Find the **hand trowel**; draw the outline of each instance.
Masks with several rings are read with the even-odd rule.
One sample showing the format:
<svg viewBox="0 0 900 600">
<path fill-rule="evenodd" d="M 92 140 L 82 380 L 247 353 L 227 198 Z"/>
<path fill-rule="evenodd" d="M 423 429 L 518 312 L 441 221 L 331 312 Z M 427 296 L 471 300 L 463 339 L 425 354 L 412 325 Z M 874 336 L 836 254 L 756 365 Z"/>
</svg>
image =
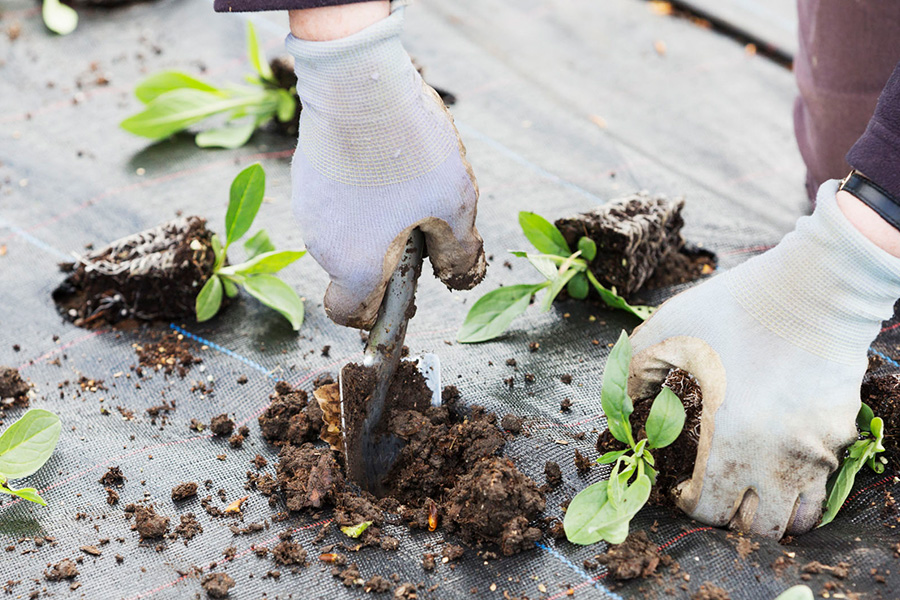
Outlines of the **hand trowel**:
<svg viewBox="0 0 900 600">
<path fill-rule="evenodd" d="M 369 333 L 362 365 L 374 375 L 374 388 L 359 407 L 359 394 L 351 391 L 347 379 L 347 368 L 342 369 L 339 380 L 342 446 L 346 469 L 350 479 L 364 489 L 380 497 L 385 489 L 385 479 L 401 452 L 405 441 L 388 432 L 388 421 L 391 411 L 389 389 L 400 364 L 408 321 L 415 311 L 415 295 L 418 278 L 421 272 L 425 244 L 423 234 L 417 229 L 413 229 L 397 267 L 388 283 L 375 323 Z M 440 361 L 434 353 L 417 357 L 401 359 L 413 361 L 424 378 L 431 395 L 431 406 L 441 406 Z"/>
</svg>

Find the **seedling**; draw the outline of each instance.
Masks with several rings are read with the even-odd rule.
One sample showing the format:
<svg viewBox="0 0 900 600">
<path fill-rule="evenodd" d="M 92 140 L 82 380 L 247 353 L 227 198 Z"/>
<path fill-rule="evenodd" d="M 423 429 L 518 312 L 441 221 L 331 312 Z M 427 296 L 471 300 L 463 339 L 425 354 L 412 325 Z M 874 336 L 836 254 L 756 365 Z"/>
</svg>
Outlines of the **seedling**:
<svg viewBox="0 0 900 600">
<path fill-rule="evenodd" d="M 256 74 L 247 77 L 248 86 L 230 85 L 218 87 L 182 72 L 166 71 L 152 75 L 139 83 L 135 90 L 136 97 L 146 105 L 145 109 L 121 122 L 121 127 L 134 134 L 154 140 L 161 140 L 215 115 L 226 115 L 226 125 L 203 131 L 196 136 L 195 143 L 200 147 L 236 148 L 245 144 L 256 129 L 275 118 L 282 122 L 288 122 L 296 115 L 296 100 L 292 91 L 279 86 L 259 44 L 252 24 L 248 21 L 247 52 Z"/>
<path fill-rule="evenodd" d="M 230 198 L 225 220 L 225 244 L 214 234 L 210 240 L 215 256 L 213 273 L 197 295 L 195 308 L 198 321 L 202 322 L 210 319 L 218 313 L 225 295 L 230 298 L 237 295 L 239 285 L 263 304 L 277 311 L 289 321 L 294 330 L 298 330 L 302 324 L 304 316 L 304 304 L 292 287 L 273 275 L 303 256 L 306 250 L 291 250 L 277 251 L 265 230 L 260 230 L 243 243 L 249 259 L 239 264 L 226 266 L 227 253 L 231 245 L 248 232 L 264 198 L 265 184 L 265 172 L 258 163 L 248 167 L 238 174 L 231 185 Z"/>
<path fill-rule="evenodd" d="M 852 490 L 857 473 L 867 464 L 876 473 L 883 473 L 885 466 L 882 458 L 875 456 L 885 450 L 882 443 L 885 435 L 883 420 L 875 416 L 871 408 L 863 402 L 856 419 L 859 432 L 859 439 L 850 446 L 839 470 L 829 481 L 826 488 L 827 494 L 824 513 L 819 526 L 823 526 L 832 521 L 845 502 Z"/>
<path fill-rule="evenodd" d="M 50 30 L 60 35 L 66 35 L 74 31 L 77 26 L 78 20 L 78 16 L 75 10 L 57 0 L 43 0 L 42 7 L 42 17 L 46 27 Z"/>
<path fill-rule="evenodd" d="M 12 495 L 45 506 L 46 502 L 37 492 L 36 488 L 23 488 L 15 489 L 9 486 L 9 480 L 24 478 L 34 473 L 44 465 L 51 455 L 57 443 L 61 429 L 61 423 L 58 416 L 48 411 L 40 409 L 31 409 L 0 435 L 0 493 Z"/>
<path fill-rule="evenodd" d="M 342 526 L 340 529 L 343 533 L 349 537 L 356 539 L 360 537 L 365 531 L 368 527 L 372 525 L 373 521 L 365 521 L 355 525 Z"/>
<path fill-rule="evenodd" d="M 602 540 L 612 544 L 622 543 L 628 535 L 630 521 L 646 503 L 656 479 L 655 461 L 649 450 L 667 447 L 676 440 L 684 427 L 685 411 L 680 399 L 668 388 L 664 387 L 653 401 L 645 426 L 647 438 L 635 442 L 630 422 L 633 404 L 627 393 L 627 383 L 632 350 L 627 334 L 623 331 L 610 353 L 604 372 L 601 394 L 601 403 L 611 435 L 628 446 L 625 450 L 608 452 L 598 459 L 599 464 L 614 464 L 608 480 L 591 485 L 577 494 L 568 507 L 564 520 L 564 529 L 570 542 L 582 545 L 592 544 Z"/>
<path fill-rule="evenodd" d="M 482 342 L 496 338 L 506 330 L 514 319 L 526 310 L 537 293 L 547 288 L 541 303 L 543 312 L 549 311 L 554 300 L 564 288 L 572 298 L 580 300 L 587 298 L 592 286 L 608 306 L 624 310 L 645 321 L 655 309 L 649 306 L 633 306 L 617 294 L 615 288 L 610 289 L 602 285 L 588 267 L 588 263 L 596 257 L 597 249 L 595 242 L 587 237 L 580 237 L 576 251 L 572 252 L 562 234 L 557 227 L 539 215 L 529 212 L 519 212 L 519 222 L 524 234 L 539 253 L 511 251 L 513 255 L 526 259 L 547 279 L 540 283 L 505 286 L 487 293 L 474 303 L 457 335 L 458 341 L 465 343 Z"/>
</svg>

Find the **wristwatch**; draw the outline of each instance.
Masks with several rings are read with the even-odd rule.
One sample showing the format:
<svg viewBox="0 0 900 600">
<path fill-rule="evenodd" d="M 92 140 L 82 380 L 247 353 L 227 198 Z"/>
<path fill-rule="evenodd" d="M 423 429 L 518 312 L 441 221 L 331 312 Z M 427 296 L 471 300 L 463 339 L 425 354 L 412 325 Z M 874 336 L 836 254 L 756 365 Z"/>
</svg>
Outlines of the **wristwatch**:
<svg viewBox="0 0 900 600">
<path fill-rule="evenodd" d="M 896 198 L 858 171 L 854 169 L 840 183 L 839 190 L 847 191 L 872 209 L 895 228 L 900 230 L 900 199 Z"/>
</svg>

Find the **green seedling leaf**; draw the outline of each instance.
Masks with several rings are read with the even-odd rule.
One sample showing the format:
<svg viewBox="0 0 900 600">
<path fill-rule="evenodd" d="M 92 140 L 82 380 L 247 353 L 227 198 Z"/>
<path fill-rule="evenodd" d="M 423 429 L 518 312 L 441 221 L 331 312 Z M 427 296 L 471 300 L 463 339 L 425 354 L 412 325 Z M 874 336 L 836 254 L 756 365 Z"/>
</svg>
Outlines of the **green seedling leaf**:
<svg viewBox="0 0 900 600">
<path fill-rule="evenodd" d="M 251 117 L 249 117 L 238 123 L 231 122 L 221 127 L 200 132 L 195 138 L 195 142 L 197 146 L 203 148 L 214 147 L 230 149 L 238 148 L 244 145 L 250 138 L 256 129 L 257 125 L 257 120 Z"/>
<path fill-rule="evenodd" d="M 685 410 L 681 401 L 671 389 L 664 386 L 653 402 L 646 424 L 646 432 L 650 448 L 662 448 L 668 446 L 676 440 L 683 429 L 686 416 Z"/>
<path fill-rule="evenodd" d="M 47 28 L 60 35 L 67 35 L 76 29 L 78 21 L 78 16 L 75 10 L 68 6 L 63 4 L 58 0 L 44 0 L 42 7 L 42 18 Z"/>
<path fill-rule="evenodd" d="M 871 421 L 876 417 L 871 409 L 866 403 L 862 403 L 856 419 L 857 426 L 860 431 L 867 432 L 871 432 Z"/>
<path fill-rule="evenodd" d="M 182 88 L 163 93 L 148 103 L 145 110 L 123 120 L 120 125 L 123 129 L 137 135 L 155 140 L 163 139 L 213 115 L 239 108 L 253 101 L 244 97 L 234 98 L 193 88 Z"/>
<path fill-rule="evenodd" d="M 633 404 L 627 393 L 627 386 L 628 372 L 631 360 L 631 344 L 626 333 L 622 331 L 617 342 L 611 351 L 604 370 L 601 392 L 601 403 L 603 411 L 607 418 L 607 425 L 611 434 L 618 440 L 631 446 L 634 445 L 629 419 L 633 409 Z"/>
<path fill-rule="evenodd" d="M 0 476 L 0 493 L 8 494 L 45 506 L 47 505 L 46 501 L 40 496 L 35 488 L 26 488 L 14 489 L 8 486 L 8 483 L 2 480 L 2 476 Z"/>
<path fill-rule="evenodd" d="M 589 486 L 577 494 L 570 503 L 566 511 L 563 524 L 567 538 L 572 544 L 587 545 L 600 541 L 600 537 L 593 531 L 589 531 L 592 522 L 607 504 L 608 496 L 607 489 L 609 481 L 602 481 Z"/>
<path fill-rule="evenodd" d="M 572 279 L 579 272 L 569 269 L 555 277 L 550 283 L 549 288 L 543 298 L 541 306 L 543 312 L 546 312 L 550 310 L 555 299 L 562 290 Z"/>
<path fill-rule="evenodd" d="M 224 264 L 226 257 L 224 249 L 217 234 L 213 234 L 211 237 L 211 246 L 214 252 L 215 260 L 213 272 L 215 272 Z"/>
<path fill-rule="evenodd" d="M 582 235 L 578 242 L 578 249 L 586 261 L 590 262 L 596 257 L 597 249 L 596 243 L 592 239 Z"/>
<path fill-rule="evenodd" d="M 135 89 L 135 95 L 142 103 L 147 104 L 163 94 L 178 89 L 193 89 L 226 97 L 226 94 L 217 88 L 199 79 L 178 71 L 164 71 L 149 76 L 140 82 Z"/>
<path fill-rule="evenodd" d="M 884 436 L 884 427 L 883 420 L 879 417 L 873 417 L 870 423 L 870 430 L 873 436 L 875 436 L 877 445 L 880 446 Z"/>
<path fill-rule="evenodd" d="M 570 297 L 577 300 L 582 300 L 587 297 L 589 290 L 589 284 L 586 277 L 583 273 L 577 273 L 568 283 L 566 289 Z"/>
<path fill-rule="evenodd" d="M 0 473 L 7 479 L 17 479 L 29 476 L 38 470 L 50 457 L 57 443 L 61 429 L 61 423 L 59 417 L 53 413 L 42 409 L 31 409 L 0 435 Z"/>
<path fill-rule="evenodd" d="M 223 286 L 221 278 L 214 273 L 207 281 L 197 296 L 195 303 L 195 309 L 197 321 L 202 322 L 207 321 L 217 314 L 221 306 L 223 293 Z"/>
<path fill-rule="evenodd" d="M 223 288 L 225 295 L 229 298 L 235 297 L 238 293 L 238 287 L 236 283 L 229 278 L 222 277 L 222 282 Z"/>
<path fill-rule="evenodd" d="M 643 320 L 648 319 L 657 308 L 650 306 L 632 306 L 628 302 L 613 291 L 608 289 L 601 284 L 589 270 L 585 273 L 589 281 L 598 293 L 606 305 L 624 310 Z"/>
<path fill-rule="evenodd" d="M 581 545 L 592 544 L 602 540 L 612 543 L 622 543 L 628 535 L 628 527 L 631 519 L 644 505 L 649 498 L 651 488 L 650 479 L 644 475 L 639 477 L 625 491 L 618 507 L 609 502 L 607 488 L 608 482 L 604 481 L 590 486 L 575 496 L 567 509 L 563 524 L 568 540 L 573 543 Z"/>
<path fill-rule="evenodd" d="M 223 268 L 219 271 L 221 275 L 230 276 L 235 275 L 272 274 L 276 273 L 305 255 L 306 251 L 283 250 L 285 251 L 273 251 L 264 253 L 257 256 L 244 263 Z"/>
<path fill-rule="evenodd" d="M 498 337 L 507 329 L 513 320 L 527 309 L 534 294 L 542 288 L 548 286 L 550 282 L 545 282 L 541 284 L 524 284 L 501 287 L 486 294 L 473 304 L 466 317 L 457 335 L 457 341 L 464 343 L 473 343 L 486 341 Z"/>
<path fill-rule="evenodd" d="M 254 163 L 239 173 L 232 183 L 230 193 L 230 199 L 226 215 L 226 247 L 243 236 L 249 229 L 263 201 L 265 188 L 265 173 L 260 163 Z"/>
<path fill-rule="evenodd" d="M 255 274 L 246 278 L 243 285 L 247 292 L 265 305 L 277 311 L 288 320 L 295 331 L 301 327 L 304 316 L 304 307 L 303 302 L 296 293 L 293 288 L 273 275 L 265 274 Z"/>
<path fill-rule="evenodd" d="M 597 459 L 598 464 L 611 464 L 615 462 L 622 456 L 628 452 L 627 448 L 626 450 L 616 451 L 611 451 L 606 453 Z"/>
<path fill-rule="evenodd" d="M 543 276 L 549 280 L 554 279 L 558 274 L 558 265 L 554 259 L 545 255 L 521 253 Z"/>
<path fill-rule="evenodd" d="M 247 252 L 250 259 L 254 258 L 261 254 L 274 251 L 276 249 L 265 230 L 260 230 L 244 242 L 244 247 Z"/>
<path fill-rule="evenodd" d="M 292 120 L 296 113 L 296 100 L 292 94 L 286 90 L 282 89 L 277 89 L 277 104 L 276 115 L 279 121 L 284 122 L 288 122 Z"/>
<path fill-rule="evenodd" d="M 355 539 L 361 536 L 364 531 L 374 522 L 370 521 L 365 521 L 357 525 L 351 526 L 342 526 L 341 531 L 347 536 Z"/>
<path fill-rule="evenodd" d="M 558 256 L 569 257 L 572 253 L 561 232 L 551 223 L 536 213 L 521 211 L 519 215 L 519 223 L 526 237 L 539 252 Z"/>
<path fill-rule="evenodd" d="M 265 53 L 258 41 L 254 27 L 250 21 L 247 21 L 247 52 L 249 60 L 256 71 L 264 81 L 274 82 L 274 76 L 267 60 L 266 61 Z"/>
<path fill-rule="evenodd" d="M 816 600 L 812 590 L 808 586 L 800 584 L 789 588 L 780 594 L 775 600 Z"/>
</svg>

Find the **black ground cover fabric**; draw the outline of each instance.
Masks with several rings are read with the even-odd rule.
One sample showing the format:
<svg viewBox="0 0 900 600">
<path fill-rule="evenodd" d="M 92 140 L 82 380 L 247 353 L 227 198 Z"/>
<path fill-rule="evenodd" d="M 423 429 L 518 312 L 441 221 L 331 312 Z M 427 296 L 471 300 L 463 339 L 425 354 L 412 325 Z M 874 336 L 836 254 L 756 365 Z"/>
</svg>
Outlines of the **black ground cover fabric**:
<svg viewBox="0 0 900 600">
<path fill-rule="evenodd" d="M 139 107 L 129 92 L 141 77 L 164 68 L 178 68 L 219 81 L 239 81 L 248 70 L 241 17 L 215 14 L 206 0 L 166 0 L 109 11 L 82 8 L 79 30 L 61 39 L 43 30 L 37 6 L 25 0 L 6 0 L 0 10 L 0 364 L 15 366 L 36 386 L 35 406 L 57 411 L 65 422 L 60 444 L 47 466 L 29 480 L 49 500 L 46 508 L 0 499 L 0 549 L 0 583 L 19 580 L 10 597 L 145 598 L 184 598 L 202 594 L 194 566 L 230 574 L 237 583 L 231 598 L 362 598 L 363 591 L 345 589 L 317 560 L 312 540 L 330 513 L 271 522 L 283 509 L 250 492 L 243 524 L 269 519 L 269 530 L 234 537 L 226 519 L 211 519 L 195 499 L 176 505 L 168 498 L 173 485 L 195 480 L 218 507 L 242 496 L 250 460 L 260 453 L 273 464 L 277 451 L 262 441 L 256 421 L 278 379 L 309 389 L 314 378 L 362 355 L 359 334 L 330 324 L 320 305 L 327 278 L 308 257 L 283 274 L 307 300 L 307 319 L 298 335 L 281 318 L 245 296 L 210 323 L 162 323 L 195 340 L 194 352 L 204 360 L 182 379 L 156 374 L 137 388 L 130 368 L 138 362 L 132 345 L 147 342 L 149 333 L 77 329 L 59 317 L 49 295 L 63 277 L 56 266 L 91 243 L 99 245 L 172 218 L 177 211 L 207 217 L 213 229 L 221 229 L 230 181 L 243 166 L 260 160 L 268 175 L 267 199 L 257 220 L 280 248 L 302 245 L 289 216 L 291 139 L 258 132 L 247 147 L 233 151 L 199 150 L 186 134 L 152 146 L 118 129 L 116 123 Z M 795 90 L 791 74 L 710 31 L 655 15 L 638 0 L 422 2 L 409 9 L 407 44 L 433 82 L 458 94 L 454 111 L 482 188 L 479 225 L 492 260 L 487 281 L 472 293 L 452 293 L 424 277 L 408 339 L 412 352 L 438 352 L 446 384 L 458 385 L 464 403 L 525 417 L 525 433 L 507 445 L 506 454 L 540 483 L 546 459 L 560 463 L 565 483 L 549 496 L 546 516 L 561 516 L 560 504 L 606 474 L 606 466 L 579 477 L 572 462 L 575 449 L 593 457 L 597 431 L 603 429 L 598 390 L 608 345 L 635 320 L 592 304 L 562 302 L 546 315 L 533 306 L 500 341 L 471 347 L 454 342 L 455 331 L 474 299 L 501 284 L 536 281 L 537 273 L 505 250 L 527 248 L 515 219 L 517 210 L 534 210 L 552 219 L 639 189 L 687 197 L 687 237 L 718 252 L 724 269 L 776 242 L 805 209 L 802 165 L 792 140 L 790 109 Z M 900 586 L 895 515 L 883 514 L 884 494 L 900 488 L 891 477 L 867 476 L 836 522 L 785 545 L 764 541 L 746 560 L 738 555 L 735 537 L 668 511 L 647 508 L 634 523 L 677 560 L 688 577 L 634 582 L 610 592 L 603 568 L 587 571 L 582 562 L 601 550 L 545 539 L 533 550 L 511 558 L 485 560 L 469 549 L 460 563 L 427 573 L 419 566 L 423 552 L 440 551 L 444 535 L 386 528 L 402 540 L 397 553 L 368 548 L 353 557 L 364 578 L 377 574 L 421 584 L 420 598 L 562 598 L 653 597 L 690 597 L 706 580 L 723 587 L 736 599 L 768 600 L 799 580 L 798 567 L 810 561 L 852 564 L 846 581 L 815 574 L 809 583 L 818 594 L 832 581 L 865 598 L 896 598 Z M 154 501 L 160 513 L 173 518 L 192 511 L 205 530 L 187 544 L 141 545 L 123 514 L 124 505 L 146 498 Z M 285 529 L 310 552 L 311 564 L 295 573 L 254 556 L 251 545 L 273 545 Z M 205 422 L 226 411 L 252 432 L 241 450 L 187 428 L 192 417 Z M 76 588 L 42 579 L 48 564 L 82 556 Z M 872 347 L 885 358 L 884 372 L 900 372 L 898 330 L 888 328 Z M 109 466 L 119 466 L 127 478 L 119 505 L 109 506 L 99 479 Z M 280 53 L 283 21 L 254 15 L 270 55 Z M 164 427 L 144 412 L 164 399 L 177 402 Z M 109 389 L 83 392 L 75 382 L 81 376 L 103 380 Z M 793 563 L 777 578 L 769 565 L 791 552 Z M 97 558 L 78 549 L 110 537 Z M 647 296 L 655 303 L 679 290 L 669 289 Z M 35 547 L 34 536 L 52 536 L 57 542 Z M 558 410 L 564 397 L 574 401 L 570 413 Z M 133 421 L 122 418 L 118 406 L 135 412 Z M 6 33 L 15 23 L 22 28 L 16 40 Z M 190 390 L 214 382 L 213 393 Z M 222 557 L 229 545 L 237 549 L 232 560 Z M 279 579 L 263 577 L 274 568 L 283 572 Z"/>
</svg>

